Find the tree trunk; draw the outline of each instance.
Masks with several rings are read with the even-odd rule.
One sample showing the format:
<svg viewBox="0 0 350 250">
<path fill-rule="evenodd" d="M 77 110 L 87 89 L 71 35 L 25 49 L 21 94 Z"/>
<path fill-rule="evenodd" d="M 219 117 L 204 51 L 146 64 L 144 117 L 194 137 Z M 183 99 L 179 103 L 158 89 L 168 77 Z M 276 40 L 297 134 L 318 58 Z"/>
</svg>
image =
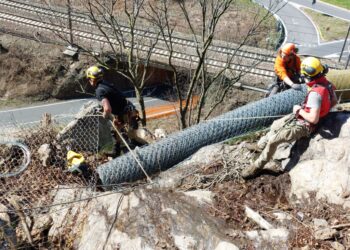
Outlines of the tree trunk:
<svg viewBox="0 0 350 250">
<path fill-rule="evenodd" d="M 182 105 L 180 102 L 180 122 L 181 130 L 185 129 L 187 127 L 186 124 L 186 112 L 187 114 L 186 109 L 185 111 L 182 107 Z"/>
<path fill-rule="evenodd" d="M 146 126 L 146 117 L 145 106 L 144 99 L 141 93 L 143 91 L 137 88 L 135 88 L 136 97 L 140 106 L 140 114 L 141 122 L 143 126 Z"/>
</svg>

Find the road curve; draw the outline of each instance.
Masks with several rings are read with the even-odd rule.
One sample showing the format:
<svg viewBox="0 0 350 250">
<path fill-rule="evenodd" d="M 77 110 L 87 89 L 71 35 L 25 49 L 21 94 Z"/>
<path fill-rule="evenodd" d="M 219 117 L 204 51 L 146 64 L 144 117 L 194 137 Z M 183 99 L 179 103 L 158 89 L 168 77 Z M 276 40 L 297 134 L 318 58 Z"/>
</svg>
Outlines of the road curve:
<svg viewBox="0 0 350 250">
<path fill-rule="evenodd" d="M 319 33 L 318 33 L 317 29 L 311 19 L 301 11 L 301 7 L 309 8 L 319 12 L 345 20 L 350 21 L 350 11 L 318 1 L 314 4 L 312 4 L 312 0 L 293 0 L 287 1 L 273 0 L 256 0 L 256 2 L 266 7 L 271 6 L 271 1 L 276 4 L 279 3 L 280 9 L 275 13 L 274 13 L 284 26 L 286 31 L 286 37 L 283 43 L 290 42 L 298 44 L 300 50 L 300 54 L 328 58 L 338 58 L 345 40 L 341 40 L 329 42 L 321 42 Z M 348 46 L 350 46 L 348 41 L 342 59 L 345 60 L 348 58 L 349 54 Z"/>
</svg>

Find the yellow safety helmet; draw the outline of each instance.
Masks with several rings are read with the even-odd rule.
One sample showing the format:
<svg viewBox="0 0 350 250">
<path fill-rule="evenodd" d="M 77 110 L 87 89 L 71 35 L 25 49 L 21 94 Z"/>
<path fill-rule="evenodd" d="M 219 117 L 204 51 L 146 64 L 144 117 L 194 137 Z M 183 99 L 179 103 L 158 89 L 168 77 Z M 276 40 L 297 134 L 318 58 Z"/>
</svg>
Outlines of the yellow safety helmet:
<svg viewBox="0 0 350 250">
<path fill-rule="evenodd" d="M 86 71 L 86 74 L 87 78 L 92 79 L 98 79 L 103 77 L 103 70 L 99 67 L 94 65 L 94 66 L 89 67 Z"/>
<path fill-rule="evenodd" d="M 321 63 L 320 60 L 314 57 L 308 57 L 304 59 L 301 64 L 301 73 L 306 76 L 309 77 L 314 77 L 316 76 L 324 71 L 324 67 Z"/>
</svg>

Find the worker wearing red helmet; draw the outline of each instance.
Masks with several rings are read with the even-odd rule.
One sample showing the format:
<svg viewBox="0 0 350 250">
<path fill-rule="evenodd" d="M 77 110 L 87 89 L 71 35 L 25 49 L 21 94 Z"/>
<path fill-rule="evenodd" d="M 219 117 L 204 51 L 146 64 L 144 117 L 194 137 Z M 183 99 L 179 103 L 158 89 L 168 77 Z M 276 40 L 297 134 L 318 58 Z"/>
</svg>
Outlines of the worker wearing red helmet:
<svg viewBox="0 0 350 250">
<path fill-rule="evenodd" d="M 296 90 L 301 90 L 300 81 L 300 70 L 301 62 L 300 58 L 297 54 L 298 49 L 296 47 L 294 43 L 288 43 L 284 45 L 278 52 L 277 56 L 275 60 L 274 68 L 277 78 L 277 82 L 271 87 L 271 91 L 269 95 L 271 95 L 286 89 L 292 88 Z"/>
</svg>

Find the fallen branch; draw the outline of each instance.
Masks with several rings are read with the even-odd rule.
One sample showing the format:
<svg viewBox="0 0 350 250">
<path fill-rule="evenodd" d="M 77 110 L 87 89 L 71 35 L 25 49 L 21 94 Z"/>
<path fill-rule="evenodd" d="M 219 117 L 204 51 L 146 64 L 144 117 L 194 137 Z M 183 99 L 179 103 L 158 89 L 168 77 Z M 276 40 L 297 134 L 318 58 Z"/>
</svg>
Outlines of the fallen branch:
<svg viewBox="0 0 350 250">
<path fill-rule="evenodd" d="M 338 229 L 346 227 L 350 227 L 350 223 L 346 223 L 344 224 L 340 224 L 332 226 L 330 227 L 333 229 Z"/>
<path fill-rule="evenodd" d="M 261 216 L 256 212 L 252 210 L 252 209 L 247 206 L 245 206 L 245 210 L 246 216 L 252 220 L 256 223 L 262 228 L 266 230 L 273 229 L 274 227 Z"/>
</svg>

